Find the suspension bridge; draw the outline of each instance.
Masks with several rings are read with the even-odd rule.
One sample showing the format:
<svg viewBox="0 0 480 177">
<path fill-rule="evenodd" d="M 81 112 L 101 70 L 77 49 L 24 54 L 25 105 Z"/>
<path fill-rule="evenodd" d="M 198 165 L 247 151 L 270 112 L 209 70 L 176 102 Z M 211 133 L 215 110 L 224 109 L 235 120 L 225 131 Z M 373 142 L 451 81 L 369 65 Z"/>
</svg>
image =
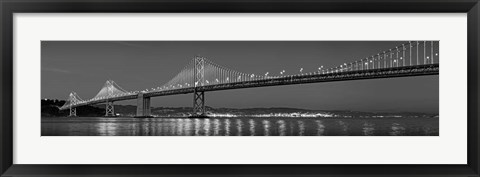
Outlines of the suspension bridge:
<svg viewBox="0 0 480 177">
<path fill-rule="evenodd" d="M 275 75 L 270 75 L 268 72 L 264 74 L 247 73 L 241 72 L 219 65 L 204 57 L 196 56 L 172 79 L 161 86 L 141 91 L 128 91 L 122 88 L 112 80 L 108 80 L 100 90 L 96 96 L 90 99 L 84 100 L 76 92 L 71 92 L 66 102 L 59 110 L 70 110 L 70 116 L 77 116 L 76 108 L 80 106 L 100 104 L 105 104 L 105 116 L 115 116 L 114 103 L 119 101 L 137 99 L 137 104 L 136 117 L 151 117 L 151 108 L 150 101 L 152 97 L 193 93 L 193 107 L 191 117 L 207 117 L 205 106 L 205 92 L 222 90 L 285 85 L 354 80 L 418 76 L 439 74 L 439 41 L 411 41 L 401 45 L 358 60 L 328 68 L 320 67 L 316 71 L 310 72 L 304 72 L 302 67 L 298 74 L 288 75 L 284 75 L 284 70 Z"/>
</svg>

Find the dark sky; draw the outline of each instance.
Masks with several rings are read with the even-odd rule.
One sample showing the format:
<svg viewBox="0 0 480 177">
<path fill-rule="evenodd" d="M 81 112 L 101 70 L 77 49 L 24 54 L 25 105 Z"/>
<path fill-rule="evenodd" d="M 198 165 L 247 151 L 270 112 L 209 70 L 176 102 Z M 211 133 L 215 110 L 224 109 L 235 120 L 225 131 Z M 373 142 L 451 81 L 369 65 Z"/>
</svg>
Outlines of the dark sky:
<svg viewBox="0 0 480 177">
<path fill-rule="evenodd" d="M 43 41 L 41 45 L 41 78 L 42 98 L 65 99 L 71 91 L 76 91 L 84 100 L 95 96 L 107 79 L 111 79 L 127 90 L 140 90 L 161 86 L 173 77 L 196 55 L 203 56 L 216 63 L 246 73 L 252 73 L 262 75 L 269 71 L 271 76 L 285 70 L 287 74 L 297 74 L 302 67 L 304 72 L 317 71 L 319 66 L 332 67 L 347 62 L 355 61 L 394 47 L 405 42 L 371 41 L 361 41 L 355 42 L 341 41 L 174 41 Z M 439 105 L 439 75 L 399 78 L 347 81 L 258 88 L 240 89 L 211 92 L 206 92 L 206 105 L 216 107 L 288 107 L 329 110 L 381 111 L 400 112 L 404 111 L 438 113 Z M 159 97 L 152 98 L 152 106 L 192 106 L 193 94 Z M 122 101 L 117 104 L 135 104 L 135 101 Z"/>
</svg>

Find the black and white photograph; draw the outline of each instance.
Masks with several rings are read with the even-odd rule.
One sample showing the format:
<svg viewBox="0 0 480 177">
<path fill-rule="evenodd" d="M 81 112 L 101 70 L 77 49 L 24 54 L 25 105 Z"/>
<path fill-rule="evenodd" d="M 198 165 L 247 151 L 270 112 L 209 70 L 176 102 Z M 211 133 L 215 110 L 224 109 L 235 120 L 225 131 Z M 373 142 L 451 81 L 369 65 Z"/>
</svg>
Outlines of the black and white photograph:
<svg viewBox="0 0 480 177">
<path fill-rule="evenodd" d="M 289 0 L 218 1 L 112 0 L 71 1 L 61 0 L 23 0 L 19 2 L 9 0 L 2 2 L 2 40 L 1 85 L 0 176 L 278 176 L 479 176 L 478 107 L 480 67 L 479 46 L 480 0 L 379 1 L 359 0 L 334 1 L 316 0 L 301 1 Z"/>
<path fill-rule="evenodd" d="M 411 41 L 41 41 L 41 136 L 439 136 L 439 41 Z"/>
</svg>

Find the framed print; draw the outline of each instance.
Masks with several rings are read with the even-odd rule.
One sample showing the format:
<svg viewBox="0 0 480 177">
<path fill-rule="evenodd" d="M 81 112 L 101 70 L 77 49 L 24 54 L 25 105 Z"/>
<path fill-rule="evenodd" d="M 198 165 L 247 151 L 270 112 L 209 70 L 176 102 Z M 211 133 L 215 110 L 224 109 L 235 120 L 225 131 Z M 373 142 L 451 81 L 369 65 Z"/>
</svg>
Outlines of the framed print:
<svg viewBox="0 0 480 177">
<path fill-rule="evenodd" d="M 2 39 L 1 176 L 242 176 L 372 176 L 479 176 L 478 171 L 478 0 L 456 1 L 335 1 L 191 1 L 2 1 Z"/>
</svg>

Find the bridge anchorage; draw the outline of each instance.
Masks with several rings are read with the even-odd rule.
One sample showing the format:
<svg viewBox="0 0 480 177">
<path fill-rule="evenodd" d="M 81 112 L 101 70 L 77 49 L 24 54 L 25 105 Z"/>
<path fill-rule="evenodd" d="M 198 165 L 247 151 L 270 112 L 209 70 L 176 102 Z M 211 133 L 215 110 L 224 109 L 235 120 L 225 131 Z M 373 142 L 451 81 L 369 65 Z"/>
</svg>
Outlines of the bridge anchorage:
<svg viewBox="0 0 480 177">
<path fill-rule="evenodd" d="M 151 110 L 150 101 L 150 97 L 145 97 L 144 93 L 140 92 L 137 97 L 137 103 L 136 118 L 150 118 L 154 116 L 151 116 Z"/>
<path fill-rule="evenodd" d="M 204 57 L 196 56 L 178 73 L 169 81 L 160 87 L 133 92 L 124 90 L 112 80 L 107 80 L 105 84 L 94 98 L 87 100 L 82 100 L 75 92 L 71 92 L 66 102 L 59 110 L 69 110 L 72 117 L 77 115 L 76 107 L 86 105 L 105 104 L 105 116 L 116 116 L 114 108 L 114 102 L 119 101 L 137 99 L 137 108 L 135 117 L 152 117 L 151 106 L 151 97 L 193 93 L 193 103 L 192 112 L 189 117 L 196 118 L 208 117 L 205 106 L 205 92 L 223 90 L 262 87 L 327 82 L 369 79 L 439 75 L 439 45 L 438 41 L 411 41 L 401 45 L 355 61 L 328 68 L 322 66 L 315 71 L 310 72 L 306 72 L 301 69 L 299 73 L 287 75 L 284 70 L 278 75 L 260 74 L 244 73 L 219 65 Z"/>
</svg>

